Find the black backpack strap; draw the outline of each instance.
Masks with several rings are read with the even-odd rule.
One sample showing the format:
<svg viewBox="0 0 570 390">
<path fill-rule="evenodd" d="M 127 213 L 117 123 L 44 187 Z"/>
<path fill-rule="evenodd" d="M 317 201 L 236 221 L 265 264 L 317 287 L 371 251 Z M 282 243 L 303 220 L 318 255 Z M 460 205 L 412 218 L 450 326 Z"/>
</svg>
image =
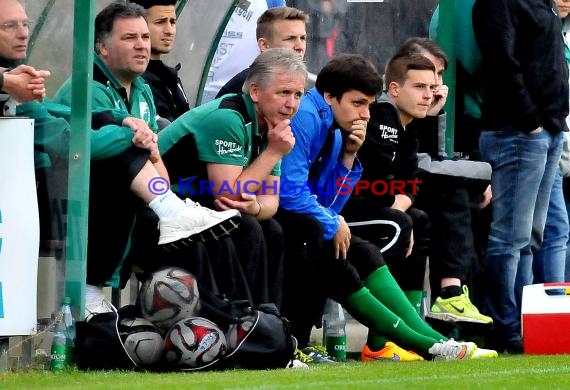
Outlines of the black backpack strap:
<svg viewBox="0 0 570 390">
<path fill-rule="evenodd" d="M 89 321 L 78 321 L 76 324 L 76 351 L 78 368 L 83 370 L 126 369 L 140 368 L 129 355 L 120 337 L 119 330 L 119 313 L 115 311 L 104 313 L 95 314 Z"/>
<path fill-rule="evenodd" d="M 201 315 L 211 320 L 226 329 L 232 324 L 240 323 L 245 309 L 252 307 L 252 298 L 244 275 L 239 262 L 236 264 L 234 272 L 236 283 L 240 286 L 239 290 L 246 296 L 235 297 L 230 294 L 220 292 L 216 281 L 215 274 L 210 262 L 207 263 L 206 270 L 207 276 L 203 274 L 203 277 L 208 277 L 208 288 L 200 289 L 201 311 Z"/>
</svg>

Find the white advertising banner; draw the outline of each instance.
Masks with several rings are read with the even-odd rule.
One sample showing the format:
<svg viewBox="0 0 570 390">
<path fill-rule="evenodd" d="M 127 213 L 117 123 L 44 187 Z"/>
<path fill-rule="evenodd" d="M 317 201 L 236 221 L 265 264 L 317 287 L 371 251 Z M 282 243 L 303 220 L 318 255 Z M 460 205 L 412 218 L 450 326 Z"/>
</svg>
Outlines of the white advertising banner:
<svg viewBox="0 0 570 390">
<path fill-rule="evenodd" d="M 37 315 L 37 281 L 39 234 L 39 227 L 34 166 L 34 120 L 25 118 L 0 118 L 0 336 L 30 335 L 36 333 Z"/>
<path fill-rule="evenodd" d="M 235 75 L 251 65 L 253 61 L 259 54 L 259 49 L 257 45 L 256 32 L 257 20 L 262 13 L 268 9 L 267 0 L 251 0 L 249 1 L 239 1 L 225 29 L 215 54 L 210 68 L 208 73 L 208 77 L 203 94 L 202 103 L 205 103 L 213 99 L 220 89 Z"/>
</svg>

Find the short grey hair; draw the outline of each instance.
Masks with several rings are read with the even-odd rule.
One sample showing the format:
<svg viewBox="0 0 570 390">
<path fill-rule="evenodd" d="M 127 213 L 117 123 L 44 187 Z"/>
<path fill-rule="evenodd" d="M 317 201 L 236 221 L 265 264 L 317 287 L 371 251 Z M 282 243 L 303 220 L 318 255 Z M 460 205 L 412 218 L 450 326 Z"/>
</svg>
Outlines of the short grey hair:
<svg viewBox="0 0 570 390">
<path fill-rule="evenodd" d="M 272 48 L 264 51 L 256 58 L 250 67 L 248 75 L 242 87 L 242 91 L 245 95 L 249 93 L 249 86 L 253 83 L 263 88 L 271 82 L 276 74 L 281 73 L 285 73 L 300 74 L 306 81 L 308 74 L 307 67 L 298 53 L 291 49 L 287 48 Z"/>
</svg>

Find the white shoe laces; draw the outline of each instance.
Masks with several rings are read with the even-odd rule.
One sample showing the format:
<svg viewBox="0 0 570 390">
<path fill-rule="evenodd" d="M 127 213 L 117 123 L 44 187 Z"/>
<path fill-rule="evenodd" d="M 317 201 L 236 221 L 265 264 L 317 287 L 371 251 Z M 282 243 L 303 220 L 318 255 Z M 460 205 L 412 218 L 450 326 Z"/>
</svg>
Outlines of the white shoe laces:
<svg viewBox="0 0 570 390">
<path fill-rule="evenodd" d="M 456 351 L 462 347 L 458 342 L 457 343 L 454 339 L 450 339 L 446 341 L 441 341 L 434 345 L 436 354 L 441 356 L 448 357 L 455 357 L 459 351 Z"/>
</svg>

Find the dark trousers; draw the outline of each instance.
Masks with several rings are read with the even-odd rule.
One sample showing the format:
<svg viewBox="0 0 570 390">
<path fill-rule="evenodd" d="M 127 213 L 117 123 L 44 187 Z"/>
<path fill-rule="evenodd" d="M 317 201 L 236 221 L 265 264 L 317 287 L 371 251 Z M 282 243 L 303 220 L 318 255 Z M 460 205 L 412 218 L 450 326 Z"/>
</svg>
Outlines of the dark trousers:
<svg viewBox="0 0 570 390">
<path fill-rule="evenodd" d="M 300 348 L 304 348 L 308 344 L 311 330 L 314 325 L 320 327 L 325 298 L 329 297 L 341 303 L 345 302 L 346 298 L 364 286 L 363 282 L 368 275 L 384 264 L 382 256 L 378 248 L 374 245 L 353 235 L 346 260 L 334 258 L 334 248 L 332 240 L 324 240 L 324 231 L 321 223 L 312 217 L 280 209 L 275 216 L 283 228 L 285 245 L 285 278 L 282 314 L 290 321 L 293 334 L 297 339 Z"/>
<path fill-rule="evenodd" d="M 283 245 L 283 230 L 277 221 L 273 219 L 258 221 L 252 216 L 242 214 L 242 221 L 239 227 L 231 233 L 231 237 L 253 299 L 254 304 L 272 302 L 279 308 L 282 301 L 284 252 Z"/>
<path fill-rule="evenodd" d="M 224 238 L 217 241 L 199 242 L 194 242 L 182 249 L 172 250 L 167 251 L 158 246 L 159 232 L 157 228 L 158 218 L 150 208 L 145 208 L 138 213 L 132 236 L 132 242 L 128 256 L 123 265 L 121 278 L 123 283 L 127 281 L 133 268 L 142 271 L 139 279 L 145 279 L 146 275 L 165 267 L 180 267 L 192 273 L 196 278 L 200 291 L 206 290 L 215 294 L 219 293 L 235 299 L 245 299 L 250 297 L 249 290 L 243 281 L 244 277 L 232 239 Z"/>
<path fill-rule="evenodd" d="M 283 231 L 285 264 L 284 271 L 283 298 L 281 312 L 291 323 L 292 333 L 297 339 L 300 349 L 308 344 L 311 330 L 314 325 L 321 326 L 321 321 L 324 304 L 327 297 L 322 284 L 323 277 L 319 259 L 322 255 L 324 230 L 321 223 L 310 216 L 294 213 L 280 208 L 274 217 L 282 227 Z"/>
<path fill-rule="evenodd" d="M 231 232 L 231 239 L 253 299 L 254 304 L 273 302 L 279 308 L 281 304 L 283 283 L 283 240 L 281 226 L 274 220 L 257 221 L 254 217 L 242 214 L 242 221 L 239 227 Z M 192 134 L 187 134 L 169 150 L 165 151 L 162 157 L 172 182 L 176 183 L 181 179 L 197 175 L 201 178 L 207 171 L 206 163 L 198 159 L 196 142 Z M 188 194 L 189 197 L 198 202 L 203 206 L 215 209 L 214 200 L 210 194 Z M 214 273 L 218 275 L 224 271 L 214 269 Z"/>
<path fill-rule="evenodd" d="M 363 239 L 352 234 L 346 260 L 334 258 L 334 245 L 332 240 L 325 241 L 323 251 L 324 256 L 321 263 L 323 277 L 325 281 L 325 290 L 328 296 L 340 303 L 344 304 L 349 296 L 364 287 L 364 282 L 366 278 L 380 267 L 386 265 L 383 257 L 378 247 L 370 242 Z"/>
<path fill-rule="evenodd" d="M 488 224 L 479 207 L 484 189 L 487 183 L 464 178 L 430 174 L 426 173 L 421 176 L 422 182 L 422 187 L 416 201 L 429 215 L 431 223 L 430 278 L 433 298 L 439 295 L 441 279 L 446 277 L 457 278 L 466 283 L 470 284 L 482 280 L 484 268 L 484 249 L 486 245 L 486 231 Z"/>
<path fill-rule="evenodd" d="M 343 214 L 349 224 L 352 233 L 375 244 L 381 251 L 386 263 L 395 279 L 403 290 L 410 290 L 423 291 L 425 272 L 430 243 L 430 221 L 428 215 L 423 211 L 414 207 L 405 212 L 387 207 L 373 207 L 367 203 L 352 202 L 347 205 L 346 210 Z M 406 253 L 409 247 L 412 230 L 414 242 L 411 255 L 406 258 Z"/>
<path fill-rule="evenodd" d="M 108 159 L 91 161 L 90 182 L 87 265 L 87 283 L 94 285 L 104 285 L 111 277 L 125 256 L 134 222 L 136 213 L 145 205 L 131 190 L 129 186 L 142 169 L 149 159 L 149 151 L 134 146 L 119 155 Z"/>
</svg>

